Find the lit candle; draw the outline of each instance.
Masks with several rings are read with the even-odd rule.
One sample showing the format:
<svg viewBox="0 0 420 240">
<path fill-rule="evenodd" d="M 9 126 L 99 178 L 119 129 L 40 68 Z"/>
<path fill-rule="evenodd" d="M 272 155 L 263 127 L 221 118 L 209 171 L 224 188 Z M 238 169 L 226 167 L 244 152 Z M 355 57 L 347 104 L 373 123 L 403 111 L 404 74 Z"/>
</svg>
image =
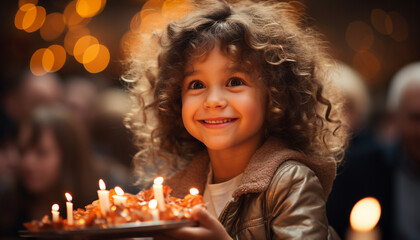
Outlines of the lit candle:
<svg viewBox="0 0 420 240">
<path fill-rule="evenodd" d="M 69 193 L 65 193 L 65 195 L 67 199 L 66 205 L 67 211 L 67 222 L 69 225 L 73 225 L 73 203 L 70 201 L 72 201 L 72 197 Z"/>
<path fill-rule="evenodd" d="M 155 198 L 158 204 L 159 209 L 160 211 L 164 211 L 165 209 L 165 204 L 164 200 L 163 191 L 162 187 L 163 179 L 162 177 L 156 177 L 158 178 L 154 179 L 153 189 Z"/>
<path fill-rule="evenodd" d="M 51 210 L 52 216 L 52 221 L 54 222 L 58 222 L 59 216 L 59 205 L 57 204 L 53 204 L 52 207 L 52 212 Z"/>
<path fill-rule="evenodd" d="M 190 190 L 190 194 L 194 196 L 198 195 L 199 194 L 199 190 L 196 188 L 191 188 Z"/>
<path fill-rule="evenodd" d="M 375 228 L 375 227 L 379 220 L 381 215 L 381 207 L 379 203 L 376 199 L 371 197 L 367 197 L 357 202 L 353 208 L 350 215 L 350 219 L 351 229 L 347 232 L 346 239 L 351 240 L 377 240 L 381 239 L 380 233 L 379 229 Z"/>
<path fill-rule="evenodd" d="M 155 207 L 157 207 L 157 203 L 156 199 L 153 199 L 149 201 L 149 208 L 151 212 L 153 219 L 153 221 L 159 221 L 159 210 Z"/>
<path fill-rule="evenodd" d="M 109 195 L 109 191 L 106 190 L 106 186 L 103 180 L 101 179 L 100 178 L 99 183 L 100 190 L 97 191 L 98 194 L 101 211 L 103 215 L 106 215 L 107 212 L 109 212 L 110 206 Z"/>
<path fill-rule="evenodd" d="M 117 186 L 116 188 L 115 186 L 115 191 L 117 195 L 114 195 L 113 197 L 115 206 L 116 205 L 125 205 L 127 198 L 128 197 L 124 196 L 124 192 L 121 188 Z"/>
<path fill-rule="evenodd" d="M 189 193 L 186 197 L 185 195 L 184 202 L 185 200 L 184 205 L 185 203 L 187 207 L 191 207 L 196 205 L 199 204 L 203 204 L 204 202 L 202 196 L 198 195 L 199 194 L 199 190 L 196 188 L 190 188 L 190 195 Z"/>
</svg>

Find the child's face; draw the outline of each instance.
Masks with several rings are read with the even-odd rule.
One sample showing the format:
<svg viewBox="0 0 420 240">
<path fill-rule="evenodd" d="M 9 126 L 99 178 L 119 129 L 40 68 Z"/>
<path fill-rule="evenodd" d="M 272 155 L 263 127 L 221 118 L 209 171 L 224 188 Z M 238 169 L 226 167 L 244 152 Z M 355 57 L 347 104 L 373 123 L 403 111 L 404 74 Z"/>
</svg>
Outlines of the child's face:
<svg viewBox="0 0 420 240">
<path fill-rule="evenodd" d="M 206 145 L 209 150 L 217 150 L 238 149 L 249 146 L 248 144 L 259 145 L 263 138 L 263 127 L 267 102 L 267 97 L 264 85 L 260 80 L 254 79 L 230 59 L 224 55 L 216 45 L 206 58 L 195 61 L 187 68 L 182 90 L 182 117 L 184 125 L 189 133 L 194 137 Z M 252 71 L 252 69 L 247 69 L 247 71 Z"/>
</svg>

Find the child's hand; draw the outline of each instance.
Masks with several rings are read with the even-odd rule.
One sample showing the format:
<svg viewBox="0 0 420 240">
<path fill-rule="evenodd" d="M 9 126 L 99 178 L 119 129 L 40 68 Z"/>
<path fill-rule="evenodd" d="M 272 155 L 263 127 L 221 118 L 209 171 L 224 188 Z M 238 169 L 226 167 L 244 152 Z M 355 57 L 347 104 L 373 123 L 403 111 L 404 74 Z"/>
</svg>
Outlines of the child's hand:
<svg viewBox="0 0 420 240">
<path fill-rule="evenodd" d="M 161 235 L 155 236 L 154 237 L 155 240 L 173 239 L 207 239 L 211 240 L 218 239 L 222 240 L 226 239 L 232 239 L 225 230 L 223 226 L 217 219 L 212 216 L 203 208 L 199 206 L 195 206 L 192 210 L 192 216 L 194 220 L 198 221 L 198 227 L 185 227 L 174 230 L 168 231 Z"/>
</svg>

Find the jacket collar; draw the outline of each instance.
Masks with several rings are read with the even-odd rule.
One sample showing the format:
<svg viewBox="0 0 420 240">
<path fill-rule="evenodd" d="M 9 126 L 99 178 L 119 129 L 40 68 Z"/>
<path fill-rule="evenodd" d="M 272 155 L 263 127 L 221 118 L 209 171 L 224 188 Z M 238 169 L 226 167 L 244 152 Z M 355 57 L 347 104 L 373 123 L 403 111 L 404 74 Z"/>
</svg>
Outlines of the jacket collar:
<svg viewBox="0 0 420 240">
<path fill-rule="evenodd" d="M 233 198 L 237 198 L 244 194 L 253 193 L 257 193 L 267 190 L 272 178 L 280 165 L 287 160 L 292 160 L 300 162 L 304 164 L 313 170 L 319 179 L 324 190 L 325 197 L 326 199 L 331 190 L 336 171 L 336 162 L 318 162 L 304 154 L 288 148 L 277 138 L 271 137 L 255 152 L 245 170 L 240 184 L 233 194 Z M 209 157 L 207 152 L 202 152 L 193 159 L 188 166 L 168 179 L 167 184 L 172 187 L 174 196 L 185 196 L 191 187 L 195 187 L 199 189 L 200 193 L 203 193 L 209 169 Z"/>
</svg>

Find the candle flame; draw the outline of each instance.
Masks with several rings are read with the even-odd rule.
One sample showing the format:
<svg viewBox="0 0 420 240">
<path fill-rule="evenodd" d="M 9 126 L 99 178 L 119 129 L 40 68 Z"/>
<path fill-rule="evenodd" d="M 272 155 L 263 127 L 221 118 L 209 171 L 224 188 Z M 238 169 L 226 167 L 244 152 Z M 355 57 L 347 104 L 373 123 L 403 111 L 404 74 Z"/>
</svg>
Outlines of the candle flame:
<svg viewBox="0 0 420 240">
<path fill-rule="evenodd" d="M 53 212 L 54 211 L 58 211 L 59 209 L 59 205 L 57 204 L 53 204 L 52 207 Z"/>
<path fill-rule="evenodd" d="M 65 193 L 65 194 L 67 201 L 71 202 L 72 201 L 72 197 L 69 193 Z"/>
<path fill-rule="evenodd" d="M 196 188 L 190 188 L 190 194 L 193 195 L 198 195 L 199 194 L 199 190 Z"/>
<path fill-rule="evenodd" d="M 124 191 L 122 189 L 122 187 L 121 189 L 118 185 L 116 188 L 115 186 L 115 193 L 116 191 L 117 195 L 122 196 L 124 195 Z"/>
<path fill-rule="evenodd" d="M 381 208 L 380 204 L 376 198 L 370 197 L 362 199 L 355 204 L 351 212 L 350 216 L 350 220 L 351 226 L 354 230 L 359 231 L 369 231 L 373 229 L 379 221 L 381 213 Z"/>
<path fill-rule="evenodd" d="M 162 184 L 163 182 L 163 178 L 162 177 L 158 177 L 154 179 L 154 184 Z"/>
<path fill-rule="evenodd" d="M 152 209 L 156 209 L 157 205 L 157 200 L 153 199 L 149 201 L 149 208 Z"/>
<path fill-rule="evenodd" d="M 99 187 L 101 190 L 105 190 L 106 188 L 105 182 L 101 179 L 99 181 Z"/>
</svg>

